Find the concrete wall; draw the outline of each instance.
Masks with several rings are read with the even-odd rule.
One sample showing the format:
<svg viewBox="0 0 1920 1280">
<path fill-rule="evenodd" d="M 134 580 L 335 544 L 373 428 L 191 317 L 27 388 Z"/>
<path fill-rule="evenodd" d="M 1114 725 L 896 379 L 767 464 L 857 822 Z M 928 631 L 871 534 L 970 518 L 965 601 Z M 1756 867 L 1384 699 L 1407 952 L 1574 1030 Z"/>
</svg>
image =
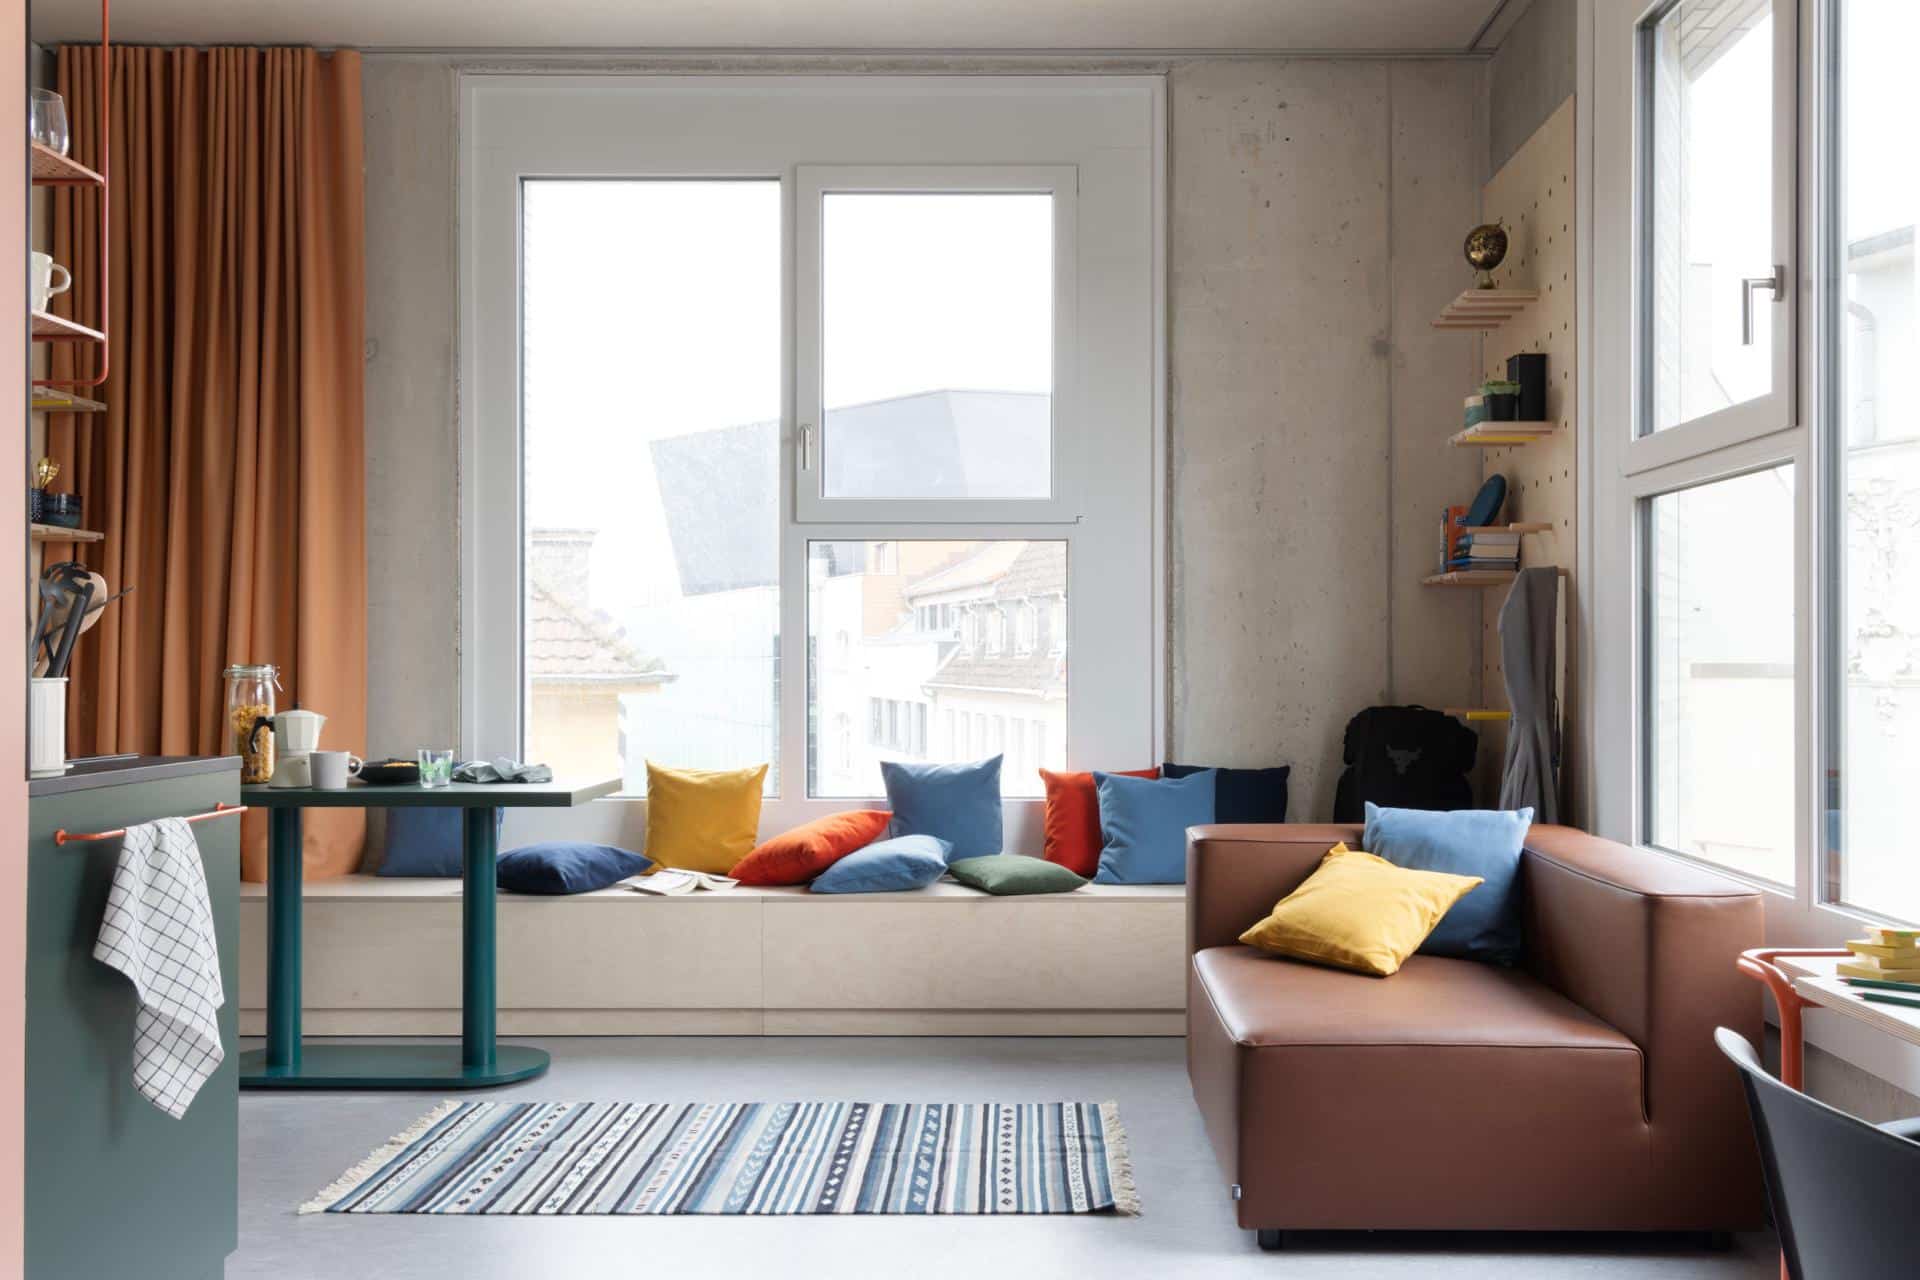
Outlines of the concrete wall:
<svg viewBox="0 0 1920 1280">
<path fill-rule="evenodd" d="M 1485 68 L 1488 115 L 1488 152 L 1485 175 L 1496 173 L 1576 88 L 1577 0 L 1534 0 L 1505 36 Z"/>
<path fill-rule="evenodd" d="M 1182 62 L 1171 66 L 1172 543 L 1172 754 L 1216 763 L 1293 763 L 1297 814 L 1329 814 L 1342 726 L 1357 709 L 1384 700 L 1460 703 L 1472 695 L 1477 658 L 1472 600 L 1417 585 L 1434 558 L 1438 508 L 1471 495 L 1478 460 L 1443 443 L 1477 365 L 1473 337 L 1432 332 L 1427 319 L 1470 281 L 1457 244 L 1477 218 L 1480 165 L 1486 150 L 1478 61 L 1268 60 Z M 368 749 L 384 752 L 455 740 L 459 724 L 454 652 L 458 641 L 454 331 L 456 274 L 454 64 L 450 58 L 370 54 L 364 64 L 368 182 L 368 439 L 370 686 Z"/>
<path fill-rule="evenodd" d="M 1172 71 L 1171 358 L 1172 756 L 1207 763 L 1293 765 L 1291 817 L 1330 818 L 1344 723 L 1364 706 L 1385 702 L 1468 703 L 1477 684 L 1475 593 L 1421 587 L 1437 556 L 1439 509 L 1468 499 L 1479 480 L 1479 459 L 1444 443 L 1476 374 L 1477 339 L 1430 329 L 1429 319 L 1472 280 L 1458 243 L 1477 220 L 1482 133 L 1479 64 L 1456 61 L 1193 61 Z"/>
</svg>

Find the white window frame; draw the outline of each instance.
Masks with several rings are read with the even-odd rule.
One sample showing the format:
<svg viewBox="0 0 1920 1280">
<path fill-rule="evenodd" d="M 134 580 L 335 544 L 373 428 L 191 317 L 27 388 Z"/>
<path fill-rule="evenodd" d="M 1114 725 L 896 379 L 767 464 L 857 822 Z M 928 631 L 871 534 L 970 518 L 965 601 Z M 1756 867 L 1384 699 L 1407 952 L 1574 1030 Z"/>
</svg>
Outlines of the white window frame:
<svg viewBox="0 0 1920 1280">
<path fill-rule="evenodd" d="M 1768 946 L 1829 947 L 1858 934 L 1867 914 L 1822 901 L 1826 751 L 1820 730 L 1825 710 L 1828 655 L 1824 615 L 1835 595 L 1822 553 L 1834 461 L 1820 436 L 1829 326 L 1815 279 L 1830 213 L 1820 202 L 1826 166 L 1826 88 L 1836 67 L 1825 0 L 1780 0 L 1775 16 L 1796 21 L 1796 48 L 1776 79 L 1776 100 L 1792 102 L 1792 258 L 1792 418 L 1781 426 L 1754 415 L 1686 423 L 1644 438 L 1634 433 L 1645 404 L 1638 375 L 1646 332 L 1639 244 L 1644 230 L 1640 154 L 1646 136 L 1639 91 L 1639 23 L 1663 7 L 1640 0 L 1580 0 L 1577 91 L 1591 109 L 1582 111 L 1576 160 L 1582 188 L 1581 302 L 1582 362 L 1580 421 L 1597 425 L 1581 435 L 1583 580 L 1593 584 L 1586 652 L 1593 655 L 1587 684 L 1590 823 L 1599 835 L 1644 847 L 1647 714 L 1642 688 L 1646 618 L 1640 508 L 1652 496 L 1789 462 L 1795 470 L 1793 581 L 1795 606 L 1795 882 L 1791 887 L 1742 876 L 1716 864 L 1700 864 L 1755 886 L 1764 897 Z M 1807 1039 L 1909 1092 L 1920 1093 L 1920 1051 L 1833 1018 L 1812 1017 Z"/>
<path fill-rule="evenodd" d="M 805 796 L 809 541 L 1027 539 L 1068 543 L 1070 628 L 1100 641 L 1075 654 L 1066 741 L 1069 768 L 1103 767 L 1116 759 L 1160 758 L 1165 717 L 1166 98 L 1162 75 L 923 76 L 466 73 L 460 75 L 460 353 L 461 751 L 470 758 L 519 754 L 526 713 L 521 652 L 523 500 L 520 468 L 519 197 L 527 178 L 781 179 L 786 216 L 780 506 L 780 792 L 763 803 L 763 833 L 849 807 L 850 799 Z M 864 167 L 1072 171 L 1075 185 L 1073 343 L 1067 400 L 1055 404 L 1054 472 L 1077 492 L 1070 518 L 982 524 L 976 520 L 802 521 L 797 511 L 796 208 L 798 168 L 827 160 Z M 639 847 L 645 800 L 625 795 L 570 811 L 526 811 L 510 819 L 510 835 L 587 834 Z M 1008 798 L 1009 846 L 1036 852 L 1040 802 Z"/>
<path fill-rule="evenodd" d="M 799 165 L 794 182 L 795 284 L 794 382 L 802 445 L 795 481 L 797 518 L 804 522 L 971 523 L 1071 522 L 1079 517 L 1076 482 L 1080 451 L 1061 447 L 1063 439 L 1081 421 L 1076 382 L 1079 333 L 1076 321 L 1078 251 L 1077 168 L 1065 165 Z M 824 358 L 823 202 L 826 195 L 847 194 L 1045 194 L 1051 197 L 1053 236 L 1052 388 L 1050 393 L 1049 496 L 1023 499 L 829 498 L 824 492 L 827 453 L 830 447 L 823 404 Z"/>
</svg>

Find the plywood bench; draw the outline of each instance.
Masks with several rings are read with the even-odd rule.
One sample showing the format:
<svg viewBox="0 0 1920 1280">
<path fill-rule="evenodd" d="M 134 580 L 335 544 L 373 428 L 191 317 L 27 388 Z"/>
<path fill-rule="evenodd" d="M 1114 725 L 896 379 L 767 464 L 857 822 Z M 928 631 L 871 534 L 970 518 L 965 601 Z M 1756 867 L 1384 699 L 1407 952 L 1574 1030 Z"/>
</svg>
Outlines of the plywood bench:
<svg viewBox="0 0 1920 1280">
<path fill-rule="evenodd" d="M 1178 1035 L 1184 1033 L 1184 886 L 1088 886 L 1069 894 L 996 898 L 953 883 L 908 893 L 815 896 L 802 888 L 752 888 L 663 899 L 619 888 L 567 898 L 502 894 L 498 902 L 499 1030 L 505 1035 L 761 1034 L 908 1035 Z M 457 880 L 354 877 L 308 883 L 304 903 L 304 1026 L 307 1035 L 452 1035 L 460 1033 L 460 886 Z M 240 1024 L 243 1035 L 263 1032 L 265 1007 L 266 907 L 263 885 L 247 884 L 240 905 Z"/>
</svg>

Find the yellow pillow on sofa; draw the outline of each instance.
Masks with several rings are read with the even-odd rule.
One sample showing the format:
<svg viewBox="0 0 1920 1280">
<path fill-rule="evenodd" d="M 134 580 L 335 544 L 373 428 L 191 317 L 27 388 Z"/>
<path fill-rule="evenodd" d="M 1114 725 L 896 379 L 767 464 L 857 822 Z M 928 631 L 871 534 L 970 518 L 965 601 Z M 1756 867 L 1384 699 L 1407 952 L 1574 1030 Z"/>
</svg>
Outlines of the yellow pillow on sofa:
<svg viewBox="0 0 1920 1280">
<path fill-rule="evenodd" d="M 660 866 L 727 875 L 756 845 L 766 765 L 729 772 L 665 768 L 648 761 L 646 856 Z"/>
<path fill-rule="evenodd" d="M 1332 848 L 1312 875 L 1278 903 L 1267 917 L 1241 935 L 1240 942 L 1268 952 L 1381 976 L 1393 975 L 1459 899 L 1483 882 L 1481 878 L 1403 868 L 1369 853 L 1349 850 L 1342 842 Z"/>
</svg>

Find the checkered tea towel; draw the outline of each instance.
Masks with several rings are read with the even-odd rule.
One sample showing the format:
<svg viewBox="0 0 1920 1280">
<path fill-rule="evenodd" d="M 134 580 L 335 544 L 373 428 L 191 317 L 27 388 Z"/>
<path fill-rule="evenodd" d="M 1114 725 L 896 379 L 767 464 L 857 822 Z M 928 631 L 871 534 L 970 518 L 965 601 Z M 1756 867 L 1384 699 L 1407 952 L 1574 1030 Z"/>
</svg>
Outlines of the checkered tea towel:
<svg viewBox="0 0 1920 1280">
<path fill-rule="evenodd" d="M 170 818 L 127 828 L 93 956 L 128 976 L 140 1000 L 135 1022 L 134 1083 L 141 1094 L 175 1119 L 182 1117 L 203 1083 L 224 1059 L 217 1014 L 224 1002 L 218 947 L 201 857 L 190 826 L 182 819 Z"/>
</svg>

